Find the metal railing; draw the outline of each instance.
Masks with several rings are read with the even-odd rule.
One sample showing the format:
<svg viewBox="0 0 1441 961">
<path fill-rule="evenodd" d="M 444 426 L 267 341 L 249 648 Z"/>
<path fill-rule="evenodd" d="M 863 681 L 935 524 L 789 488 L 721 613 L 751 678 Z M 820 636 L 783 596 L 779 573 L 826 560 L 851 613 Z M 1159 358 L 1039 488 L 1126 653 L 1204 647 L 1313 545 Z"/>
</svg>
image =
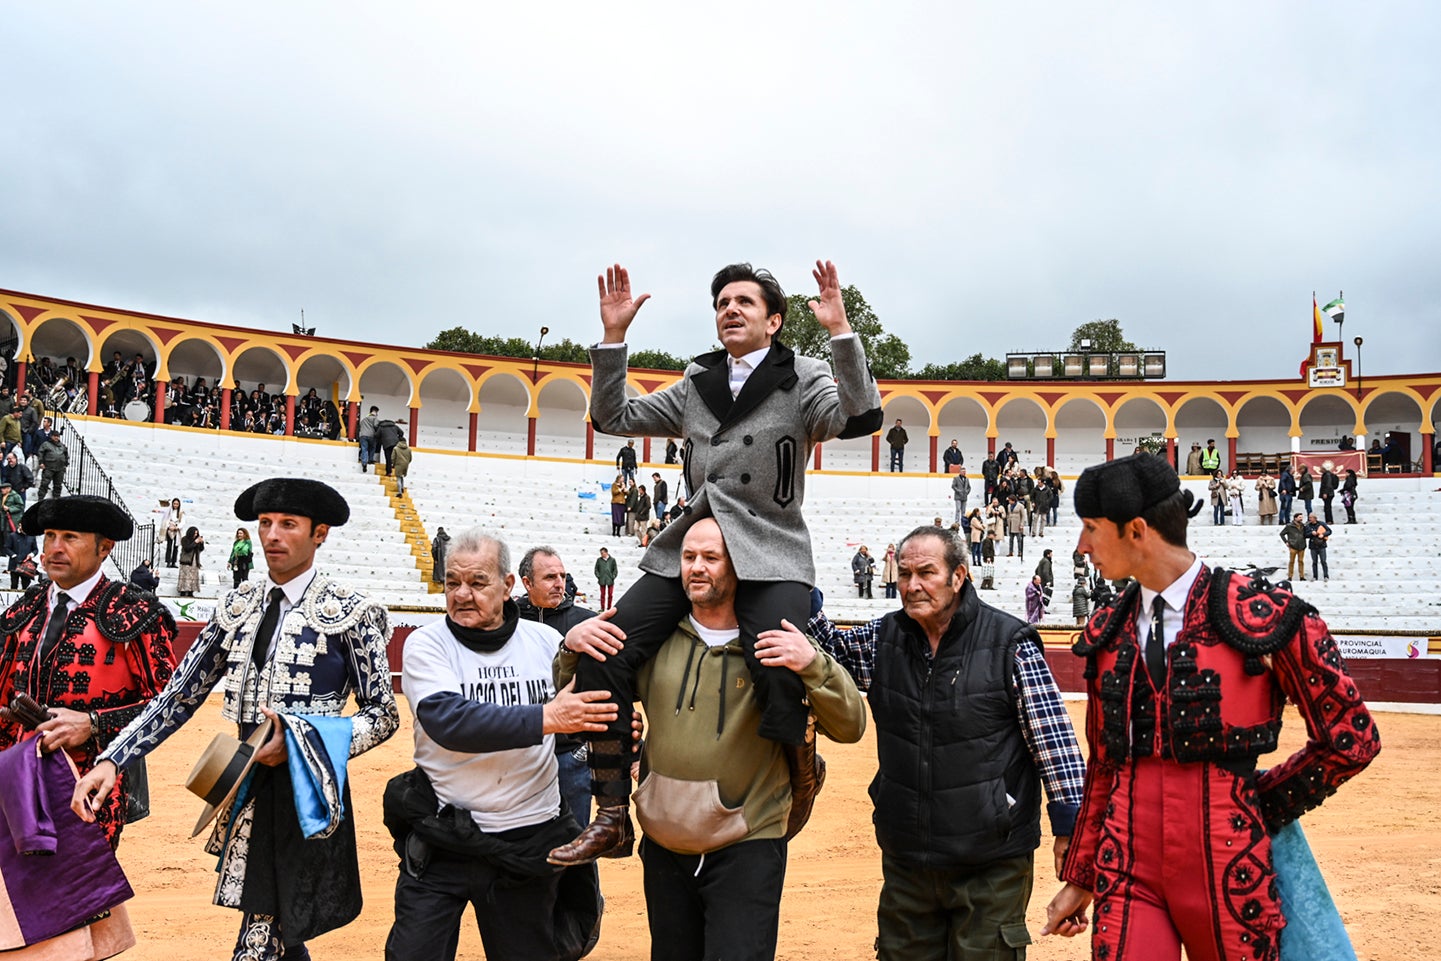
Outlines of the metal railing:
<svg viewBox="0 0 1441 961">
<path fill-rule="evenodd" d="M 135 532 L 129 540 L 116 543 L 109 559 L 119 573 L 119 580 L 128 581 L 131 572 L 143 559 L 155 563 L 155 520 L 142 521 L 126 504 L 117 487 L 103 469 L 72 421 L 62 413 L 56 412 L 51 415 L 69 456 L 64 482 L 67 493 L 96 495 L 108 499 L 132 518 Z"/>
</svg>

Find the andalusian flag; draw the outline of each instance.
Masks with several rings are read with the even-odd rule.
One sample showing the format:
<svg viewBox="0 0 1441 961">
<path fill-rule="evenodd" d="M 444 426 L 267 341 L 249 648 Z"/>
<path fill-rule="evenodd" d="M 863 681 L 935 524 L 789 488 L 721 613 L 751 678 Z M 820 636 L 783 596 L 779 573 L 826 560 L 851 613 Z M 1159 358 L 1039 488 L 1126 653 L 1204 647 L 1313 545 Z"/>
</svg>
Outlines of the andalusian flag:
<svg viewBox="0 0 1441 961">
<path fill-rule="evenodd" d="M 1323 318 L 1314 291 L 1313 294 L 1313 314 L 1314 320 L 1313 339 L 1313 343 L 1320 343 L 1323 339 Z"/>
<path fill-rule="evenodd" d="M 1336 322 L 1341 323 L 1344 319 L 1345 303 L 1339 295 L 1336 299 L 1325 305 L 1322 309 L 1326 315 Z"/>
</svg>

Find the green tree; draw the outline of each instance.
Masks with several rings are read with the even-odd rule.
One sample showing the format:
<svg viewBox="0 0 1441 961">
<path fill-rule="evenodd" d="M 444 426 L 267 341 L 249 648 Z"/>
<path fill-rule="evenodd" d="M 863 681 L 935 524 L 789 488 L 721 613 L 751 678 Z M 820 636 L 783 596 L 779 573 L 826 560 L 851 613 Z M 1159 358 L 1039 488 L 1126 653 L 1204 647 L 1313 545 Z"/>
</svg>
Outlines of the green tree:
<svg viewBox="0 0 1441 961">
<path fill-rule="evenodd" d="M 1097 320 L 1081 324 L 1073 331 L 1069 349 L 1074 350 L 1083 349 L 1081 341 L 1090 340 L 1089 350 L 1100 352 L 1133 351 L 1139 348 L 1124 337 L 1119 320 L 1113 318 L 1105 320 Z"/>
<path fill-rule="evenodd" d="M 941 380 L 998 381 L 1007 379 L 1006 367 L 1003 361 L 993 358 L 986 358 L 979 352 L 962 361 L 940 364 L 934 363 L 928 364 L 912 375 L 913 379 L 928 380 Z"/>
<path fill-rule="evenodd" d="M 631 368 L 683 371 L 689 363 L 689 358 L 677 356 L 661 350 L 647 349 L 629 353 L 628 364 Z"/>
<path fill-rule="evenodd" d="M 842 297 L 849 323 L 860 339 L 875 377 L 883 379 L 901 379 L 909 375 L 910 349 L 898 336 L 885 332 L 879 319 L 856 287 L 848 285 L 842 288 Z M 788 297 L 787 320 L 779 338 L 800 355 L 831 361 L 829 333 L 819 324 L 807 303 L 811 295 L 793 294 Z"/>
</svg>

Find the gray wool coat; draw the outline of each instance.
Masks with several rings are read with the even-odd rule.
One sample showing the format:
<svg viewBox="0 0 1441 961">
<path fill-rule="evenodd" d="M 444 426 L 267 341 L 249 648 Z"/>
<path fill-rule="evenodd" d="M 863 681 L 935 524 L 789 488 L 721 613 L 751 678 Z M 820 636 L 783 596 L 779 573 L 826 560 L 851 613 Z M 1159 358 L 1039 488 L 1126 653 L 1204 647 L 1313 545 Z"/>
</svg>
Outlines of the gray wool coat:
<svg viewBox="0 0 1441 961">
<path fill-rule="evenodd" d="M 713 516 L 720 525 L 738 578 L 744 581 L 798 581 L 814 585 L 815 571 L 809 532 L 802 513 L 807 462 L 815 444 L 832 438 L 865 436 L 881 429 L 880 394 L 867 366 L 858 336 L 831 342 L 836 374 L 826 362 L 801 356 L 777 341 L 746 381 L 738 397 L 731 399 L 725 350 L 714 351 L 695 358 L 680 381 L 656 393 L 631 399 L 626 396 L 627 350 L 623 347 L 592 348 L 591 420 L 596 430 L 620 436 L 680 436 L 684 446 L 684 486 L 689 495 L 686 514 L 655 537 L 639 565 L 645 571 L 669 578 L 680 577 L 680 549 L 687 529 L 699 519 Z"/>
</svg>

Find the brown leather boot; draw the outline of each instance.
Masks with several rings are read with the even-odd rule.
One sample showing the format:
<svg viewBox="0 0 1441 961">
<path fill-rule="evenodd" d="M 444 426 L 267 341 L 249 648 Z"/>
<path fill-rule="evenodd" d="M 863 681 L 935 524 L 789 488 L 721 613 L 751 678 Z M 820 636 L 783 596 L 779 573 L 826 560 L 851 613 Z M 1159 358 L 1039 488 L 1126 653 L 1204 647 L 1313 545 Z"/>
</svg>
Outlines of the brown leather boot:
<svg viewBox="0 0 1441 961">
<path fill-rule="evenodd" d="M 634 843 L 634 832 L 629 814 L 628 802 L 597 807 L 593 821 L 572 841 L 552 850 L 547 857 L 548 864 L 567 866 L 587 864 L 599 857 L 623 858 L 632 855 Z"/>
<path fill-rule="evenodd" d="M 792 839 L 802 830 L 810 818 L 816 798 L 824 784 L 826 772 L 825 760 L 816 751 L 815 717 L 812 713 L 808 718 L 805 742 L 799 746 L 782 746 L 790 771 L 790 783 L 792 794 L 792 803 L 785 836 L 786 840 Z"/>
</svg>

